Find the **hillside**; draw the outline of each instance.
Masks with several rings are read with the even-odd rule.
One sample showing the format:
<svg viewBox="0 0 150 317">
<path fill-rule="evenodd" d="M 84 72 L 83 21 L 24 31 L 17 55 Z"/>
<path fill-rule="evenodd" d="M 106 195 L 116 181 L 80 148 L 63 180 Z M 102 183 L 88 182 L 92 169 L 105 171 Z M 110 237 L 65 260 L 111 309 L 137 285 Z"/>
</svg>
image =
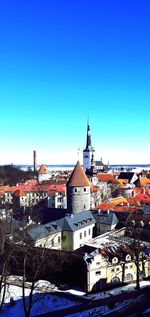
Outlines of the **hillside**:
<svg viewBox="0 0 150 317">
<path fill-rule="evenodd" d="M 28 179 L 32 179 L 34 176 L 34 172 L 30 169 L 29 169 L 26 171 L 21 170 L 19 167 L 12 165 L 2 165 L 4 166 L 0 166 L 0 185 L 8 185 L 12 186 L 15 185 L 20 182 L 25 181 Z"/>
</svg>

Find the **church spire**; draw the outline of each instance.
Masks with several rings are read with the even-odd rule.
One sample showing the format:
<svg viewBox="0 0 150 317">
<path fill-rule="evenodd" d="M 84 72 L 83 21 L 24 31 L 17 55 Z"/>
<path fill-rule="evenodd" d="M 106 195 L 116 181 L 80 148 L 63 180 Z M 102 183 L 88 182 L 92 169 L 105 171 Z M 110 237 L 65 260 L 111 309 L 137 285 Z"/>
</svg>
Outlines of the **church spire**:
<svg viewBox="0 0 150 317">
<path fill-rule="evenodd" d="M 88 119 L 87 126 L 87 135 L 86 146 L 85 150 L 91 150 L 91 133 L 90 128 L 89 121 Z"/>
<path fill-rule="evenodd" d="M 91 137 L 91 133 L 90 129 L 89 120 L 87 122 L 87 131 L 86 146 L 84 150 L 83 151 L 83 168 L 86 173 L 86 170 L 90 168 L 91 166 L 91 160 L 92 150 Z"/>
</svg>

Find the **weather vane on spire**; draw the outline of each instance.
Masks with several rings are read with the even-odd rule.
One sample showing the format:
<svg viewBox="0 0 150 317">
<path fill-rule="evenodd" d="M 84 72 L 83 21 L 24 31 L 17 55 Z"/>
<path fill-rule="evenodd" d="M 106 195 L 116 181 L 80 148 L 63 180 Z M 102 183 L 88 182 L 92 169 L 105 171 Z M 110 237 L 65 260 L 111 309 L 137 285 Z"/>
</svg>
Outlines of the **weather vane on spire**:
<svg viewBox="0 0 150 317">
<path fill-rule="evenodd" d="M 79 162 L 79 160 L 80 148 L 78 148 L 77 153 L 77 157 Z"/>
</svg>

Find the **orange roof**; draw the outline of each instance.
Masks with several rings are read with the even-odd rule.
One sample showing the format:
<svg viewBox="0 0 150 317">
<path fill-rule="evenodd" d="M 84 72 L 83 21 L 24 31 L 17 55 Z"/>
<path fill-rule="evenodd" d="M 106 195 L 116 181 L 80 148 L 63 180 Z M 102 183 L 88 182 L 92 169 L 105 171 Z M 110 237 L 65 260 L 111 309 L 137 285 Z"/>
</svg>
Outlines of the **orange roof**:
<svg viewBox="0 0 150 317">
<path fill-rule="evenodd" d="M 47 174 L 46 165 L 44 164 L 43 163 L 38 171 L 38 174 Z"/>
<path fill-rule="evenodd" d="M 128 183 L 128 179 L 117 179 L 117 181 L 120 185 L 124 185 Z"/>
<path fill-rule="evenodd" d="M 127 206 L 128 202 L 127 199 L 124 197 L 116 197 L 118 198 L 113 198 L 109 200 L 110 203 L 116 206 L 122 204 L 126 204 Z"/>
<path fill-rule="evenodd" d="M 81 187 L 86 186 L 90 186 L 90 183 L 81 165 L 79 161 L 78 161 L 76 165 L 75 166 L 74 170 L 73 170 L 71 175 L 67 183 L 67 186 Z"/>
<path fill-rule="evenodd" d="M 139 178 L 140 184 L 140 186 L 144 186 L 150 184 L 150 179 L 149 179 L 146 177 L 141 177 Z"/>
<path fill-rule="evenodd" d="M 98 181 L 105 182 L 113 182 L 118 183 L 118 181 L 114 178 L 113 174 L 104 173 L 101 173 L 97 174 Z"/>
<path fill-rule="evenodd" d="M 25 193 L 24 192 L 20 190 L 16 190 L 14 193 L 14 196 L 20 197 L 25 196 Z"/>
<path fill-rule="evenodd" d="M 113 210 L 115 212 L 136 212 L 137 208 L 135 206 L 119 205 L 121 206 L 117 205 L 117 206 L 111 203 L 107 202 L 104 202 L 100 204 L 93 209 L 97 210 L 99 209 L 103 211 L 109 210 Z"/>
</svg>

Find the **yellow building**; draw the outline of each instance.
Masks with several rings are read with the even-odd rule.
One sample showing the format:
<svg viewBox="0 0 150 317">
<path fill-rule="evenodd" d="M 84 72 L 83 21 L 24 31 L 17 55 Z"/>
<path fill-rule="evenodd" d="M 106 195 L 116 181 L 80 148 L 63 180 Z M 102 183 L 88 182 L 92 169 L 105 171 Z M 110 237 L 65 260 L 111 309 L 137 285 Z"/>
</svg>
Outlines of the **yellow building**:
<svg viewBox="0 0 150 317">
<path fill-rule="evenodd" d="M 93 239 L 77 251 L 84 253 L 84 259 L 87 265 L 87 282 L 86 291 L 89 292 L 96 290 L 103 289 L 112 284 L 117 284 L 127 282 L 132 282 L 137 280 L 137 267 L 136 262 L 137 258 L 135 254 L 134 245 L 133 239 L 124 236 L 124 230 L 120 230 L 112 231 L 104 234 Z M 138 272 L 139 280 L 150 276 L 150 244 L 145 242 L 144 244 L 142 241 L 140 248 L 138 264 Z"/>
</svg>

